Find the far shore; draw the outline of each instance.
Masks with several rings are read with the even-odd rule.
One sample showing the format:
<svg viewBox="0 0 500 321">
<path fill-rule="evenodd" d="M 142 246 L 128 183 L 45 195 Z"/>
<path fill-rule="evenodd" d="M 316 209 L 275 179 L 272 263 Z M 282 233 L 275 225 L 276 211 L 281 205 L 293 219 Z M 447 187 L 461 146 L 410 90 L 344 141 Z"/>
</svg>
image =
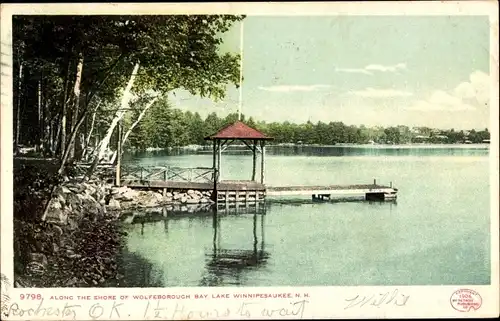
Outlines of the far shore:
<svg viewBox="0 0 500 321">
<path fill-rule="evenodd" d="M 266 147 L 277 148 L 301 148 L 305 147 L 324 148 L 359 148 L 382 149 L 443 149 L 447 148 L 468 149 L 489 149 L 490 143 L 478 143 L 466 144 L 462 143 L 452 144 L 426 143 L 389 144 L 364 144 L 342 143 L 334 145 L 310 144 L 281 143 L 283 144 L 267 144 Z M 154 147 L 149 147 L 145 149 L 130 148 L 126 148 L 126 151 L 131 152 L 153 152 L 173 150 L 194 151 L 212 151 L 212 145 L 189 145 L 187 146 L 181 146 L 164 148 Z M 36 157 L 35 147 L 25 147 L 27 146 L 19 148 L 19 153 L 15 158 L 32 157 Z M 247 150 L 244 145 L 233 145 L 228 147 L 229 150 L 242 149 Z"/>
<path fill-rule="evenodd" d="M 385 148 L 389 149 L 408 148 L 457 148 L 480 149 L 484 149 L 489 148 L 490 143 L 464 144 L 463 143 L 457 144 L 439 144 L 419 143 L 397 144 L 357 144 L 341 143 L 333 145 L 313 144 L 301 144 L 285 143 L 283 144 L 267 144 L 266 147 L 305 147 L 328 148 L 337 148 L 341 147 L 352 148 Z M 211 145 L 191 145 L 187 146 L 183 146 L 166 148 L 146 148 L 145 150 L 135 149 L 128 149 L 131 151 L 143 151 L 150 152 L 168 150 L 207 150 L 212 149 Z M 227 147 L 231 149 L 244 148 L 244 145 L 234 145 Z"/>
</svg>

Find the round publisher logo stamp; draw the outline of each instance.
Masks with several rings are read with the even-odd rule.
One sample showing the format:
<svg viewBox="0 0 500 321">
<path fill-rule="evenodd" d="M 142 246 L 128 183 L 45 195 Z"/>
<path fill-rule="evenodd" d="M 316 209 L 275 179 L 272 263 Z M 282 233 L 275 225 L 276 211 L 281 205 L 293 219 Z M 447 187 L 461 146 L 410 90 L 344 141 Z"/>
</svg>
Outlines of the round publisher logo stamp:
<svg viewBox="0 0 500 321">
<path fill-rule="evenodd" d="M 453 293 L 450 299 L 450 303 L 455 310 L 462 312 L 468 312 L 472 310 L 477 310 L 481 307 L 482 303 L 482 299 L 478 292 L 470 289 L 459 289 Z"/>
</svg>

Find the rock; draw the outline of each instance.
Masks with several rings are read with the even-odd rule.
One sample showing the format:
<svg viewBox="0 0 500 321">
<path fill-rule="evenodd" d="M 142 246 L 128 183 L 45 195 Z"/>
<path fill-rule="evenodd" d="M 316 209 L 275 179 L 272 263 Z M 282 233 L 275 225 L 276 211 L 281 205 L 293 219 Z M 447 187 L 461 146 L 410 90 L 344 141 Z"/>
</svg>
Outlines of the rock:
<svg viewBox="0 0 500 321">
<path fill-rule="evenodd" d="M 41 276 L 42 275 L 45 273 L 46 267 L 37 262 L 33 261 L 29 263 L 28 263 L 26 267 L 26 274 L 29 275 Z"/>
<path fill-rule="evenodd" d="M 57 197 L 57 199 L 61 204 L 63 207 L 66 203 L 66 198 L 65 200 L 64 194 L 58 194 Z"/>
<path fill-rule="evenodd" d="M 81 185 L 68 185 L 68 188 L 71 192 L 79 194 L 77 193 L 83 193 L 85 191 L 85 187 Z"/>
<path fill-rule="evenodd" d="M 164 197 L 163 200 L 163 202 L 168 203 L 172 202 L 173 198 L 171 197 Z"/>
<path fill-rule="evenodd" d="M 85 189 L 85 193 L 88 195 L 95 195 L 97 191 L 97 189 L 91 185 L 90 185 Z"/>
<path fill-rule="evenodd" d="M 186 202 L 188 204 L 197 204 L 201 201 L 200 200 L 195 198 L 196 199 L 187 199 Z"/>
<path fill-rule="evenodd" d="M 67 194 L 66 199 L 67 204 L 73 205 L 72 206 L 74 209 L 82 204 L 82 201 L 80 197 L 76 195 L 80 195 L 78 194 L 76 194 L 71 193 Z"/>
<path fill-rule="evenodd" d="M 186 206 L 181 206 L 180 209 L 180 211 L 185 212 L 189 211 L 188 210 L 188 207 Z"/>
<path fill-rule="evenodd" d="M 121 208 L 124 209 L 129 209 L 133 207 L 134 207 L 134 206 L 133 202 L 129 201 L 122 201 L 120 204 Z"/>
<path fill-rule="evenodd" d="M 122 186 L 118 188 L 118 192 L 122 194 L 128 192 L 126 191 L 132 190 L 126 186 Z"/>
<path fill-rule="evenodd" d="M 52 209 L 61 209 L 62 207 L 61 203 L 57 200 L 59 199 L 52 199 L 50 202 L 49 208 Z"/>
<path fill-rule="evenodd" d="M 182 199 L 181 197 L 180 202 L 184 204 L 185 203 L 187 202 L 187 197 L 186 196 L 182 196 Z"/>
<path fill-rule="evenodd" d="M 190 195 L 195 194 L 195 191 L 191 189 L 187 191 L 187 194 Z"/>
<path fill-rule="evenodd" d="M 61 227 L 57 226 L 58 225 L 53 225 L 52 227 L 56 232 L 59 236 L 63 235 L 63 231 L 62 231 Z"/>
<path fill-rule="evenodd" d="M 135 215 L 129 215 L 127 216 L 126 216 L 124 220 L 123 221 L 123 222 L 128 224 L 132 224 L 135 217 Z"/>
<path fill-rule="evenodd" d="M 61 185 L 56 189 L 56 193 L 61 194 L 66 194 L 71 193 L 70 189 L 67 189 L 69 188 L 63 185 Z"/>
<path fill-rule="evenodd" d="M 112 187 L 110 191 L 110 194 L 118 194 L 120 192 L 120 188 L 116 187 Z"/>
<path fill-rule="evenodd" d="M 36 262 L 40 264 L 44 267 L 48 264 L 48 261 L 46 256 L 42 253 L 30 253 L 29 258 L 30 261 L 32 262 Z"/>
<path fill-rule="evenodd" d="M 182 198 L 182 195 L 177 192 L 174 192 L 173 196 L 173 200 L 178 200 Z"/>
<path fill-rule="evenodd" d="M 119 201 L 115 199 L 112 199 L 109 201 L 108 208 L 112 210 L 117 210 L 121 209 L 120 203 Z"/>
<path fill-rule="evenodd" d="M 172 198 L 173 196 L 174 195 L 170 192 L 167 192 L 165 196 L 169 198 Z"/>
<path fill-rule="evenodd" d="M 65 285 L 67 286 L 65 287 L 71 287 L 77 285 L 78 283 L 79 282 L 77 277 L 73 277 L 67 281 Z"/>
<path fill-rule="evenodd" d="M 52 209 L 54 210 L 49 210 L 45 219 L 47 222 L 51 222 L 57 224 L 67 224 L 67 218 L 68 220 L 67 213 L 61 209 Z"/>
<path fill-rule="evenodd" d="M 137 191 L 130 189 L 129 189 L 122 194 L 121 194 L 124 200 L 129 200 L 131 201 L 137 198 L 139 194 Z"/>
</svg>

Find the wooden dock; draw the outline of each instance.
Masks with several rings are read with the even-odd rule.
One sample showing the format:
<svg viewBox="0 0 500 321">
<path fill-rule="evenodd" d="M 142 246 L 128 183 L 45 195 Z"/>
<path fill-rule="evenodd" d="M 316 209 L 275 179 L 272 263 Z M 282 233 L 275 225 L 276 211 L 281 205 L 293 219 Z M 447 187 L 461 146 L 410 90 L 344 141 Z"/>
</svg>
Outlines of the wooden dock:
<svg viewBox="0 0 500 321">
<path fill-rule="evenodd" d="M 131 188 L 142 189 L 156 189 L 163 190 L 164 193 L 171 191 L 182 190 L 190 190 L 211 191 L 215 192 L 213 198 L 220 205 L 224 206 L 226 210 L 234 207 L 236 211 L 239 206 L 251 203 L 262 202 L 268 197 L 293 196 L 311 196 L 313 200 L 322 200 L 329 199 L 333 197 L 356 196 L 364 196 L 366 200 L 392 200 L 396 199 L 398 189 L 391 186 L 380 185 L 375 182 L 371 184 L 334 185 L 314 186 L 268 186 L 254 181 L 234 180 L 229 180 L 221 181 L 216 184 L 212 182 L 204 182 L 182 181 L 164 180 L 124 179 L 121 184 Z"/>
<path fill-rule="evenodd" d="M 379 185 L 375 182 L 372 184 L 337 185 L 317 186 L 295 186 L 273 187 L 268 187 L 266 190 L 266 196 L 280 196 L 303 195 L 311 195 L 313 199 L 329 199 L 333 196 L 362 196 L 364 195 L 367 200 L 380 200 L 395 199 L 397 196 L 397 189 L 390 186 Z"/>
<path fill-rule="evenodd" d="M 167 192 L 195 190 L 204 191 L 212 191 L 212 198 L 217 204 L 218 208 L 222 206 L 226 210 L 234 209 L 236 212 L 240 206 L 246 207 L 249 203 L 259 207 L 259 203 L 264 202 L 267 197 L 294 196 L 311 196 L 313 200 L 328 200 L 334 197 L 357 196 L 363 197 L 367 200 L 393 200 L 397 198 L 398 189 L 389 184 L 389 186 L 377 184 L 375 179 L 372 184 L 364 184 L 309 186 L 298 185 L 294 186 L 266 186 L 265 184 L 250 180 L 224 180 L 213 182 L 217 176 L 214 168 L 199 167 L 195 168 L 184 168 L 163 166 L 152 166 L 148 167 L 140 166 L 130 166 L 121 173 L 121 185 L 136 189 L 152 189 L 162 191 L 165 196 Z"/>
</svg>

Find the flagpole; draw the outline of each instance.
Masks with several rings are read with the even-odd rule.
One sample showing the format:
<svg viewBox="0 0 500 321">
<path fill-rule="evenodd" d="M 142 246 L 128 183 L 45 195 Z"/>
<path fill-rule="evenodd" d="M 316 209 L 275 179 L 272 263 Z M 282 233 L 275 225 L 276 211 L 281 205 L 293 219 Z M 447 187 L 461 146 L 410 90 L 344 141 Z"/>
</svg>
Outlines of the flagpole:
<svg viewBox="0 0 500 321">
<path fill-rule="evenodd" d="M 240 30 L 240 60 L 239 81 L 239 97 L 238 116 L 238 120 L 241 120 L 242 104 L 242 94 L 243 86 L 242 88 L 243 74 L 243 45 L 244 25 L 243 21 L 241 21 Z"/>
</svg>

